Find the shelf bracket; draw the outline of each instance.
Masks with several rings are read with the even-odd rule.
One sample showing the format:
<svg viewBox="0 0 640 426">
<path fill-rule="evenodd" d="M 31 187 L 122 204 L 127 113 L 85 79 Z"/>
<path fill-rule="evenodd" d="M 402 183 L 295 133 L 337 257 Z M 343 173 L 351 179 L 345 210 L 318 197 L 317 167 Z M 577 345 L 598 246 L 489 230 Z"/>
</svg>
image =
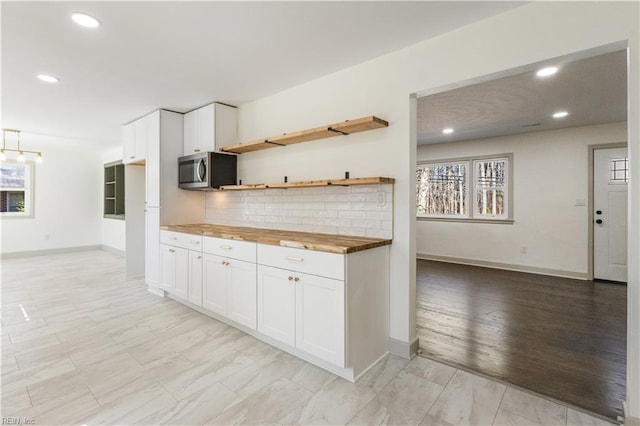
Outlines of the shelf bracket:
<svg viewBox="0 0 640 426">
<path fill-rule="evenodd" d="M 341 134 L 342 135 L 348 135 L 350 134 L 343 131 L 335 129 L 331 127 L 328 127 L 327 130 L 330 131 Z"/>
</svg>

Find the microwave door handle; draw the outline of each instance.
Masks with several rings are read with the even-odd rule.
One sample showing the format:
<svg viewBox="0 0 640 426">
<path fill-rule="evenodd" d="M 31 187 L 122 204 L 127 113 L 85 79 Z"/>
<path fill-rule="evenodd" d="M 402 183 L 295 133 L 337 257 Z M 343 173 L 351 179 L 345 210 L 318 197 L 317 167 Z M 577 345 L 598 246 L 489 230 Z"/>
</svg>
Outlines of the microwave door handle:
<svg viewBox="0 0 640 426">
<path fill-rule="evenodd" d="M 206 164 L 204 159 L 201 159 L 198 164 L 198 171 L 197 169 L 198 177 L 199 181 L 202 182 L 205 180 L 206 176 Z"/>
</svg>

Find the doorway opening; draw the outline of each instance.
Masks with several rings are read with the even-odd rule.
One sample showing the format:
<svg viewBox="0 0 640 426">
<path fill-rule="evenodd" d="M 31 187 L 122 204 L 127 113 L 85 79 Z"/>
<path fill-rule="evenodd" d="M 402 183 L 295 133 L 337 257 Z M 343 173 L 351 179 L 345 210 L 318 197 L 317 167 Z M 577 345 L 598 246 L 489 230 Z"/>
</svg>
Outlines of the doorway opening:
<svg viewBox="0 0 640 426">
<path fill-rule="evenodd" d="M 422 354 L 455 366 L 470 369 L 614 420 L 622 411 L 626 382 L 626 287 L 606 282 L 593 282 L 596 260 L 595 240 L 624 242 L 609 246 L 606 258 L 617 267 L 626 256 L 625 199 L 621 184 L 606 191 L 607 209 L 595 198 L 594 159 L 600 148 L 618 148 L 627 141 L 627 72 L 626 51 L 621 44 L 553 59 L 450 88 L 419 94 L 417 101 L 417 269 L 417 330 Z M 629 172 L 623 154 L 607 151 L 606 168 L 610 180 Z M 608 235 L 598 235 L 595 220 L 606 220 Z M 626 271 L 618 271 L 617 281 L 626 281 Z"/>
</svg>

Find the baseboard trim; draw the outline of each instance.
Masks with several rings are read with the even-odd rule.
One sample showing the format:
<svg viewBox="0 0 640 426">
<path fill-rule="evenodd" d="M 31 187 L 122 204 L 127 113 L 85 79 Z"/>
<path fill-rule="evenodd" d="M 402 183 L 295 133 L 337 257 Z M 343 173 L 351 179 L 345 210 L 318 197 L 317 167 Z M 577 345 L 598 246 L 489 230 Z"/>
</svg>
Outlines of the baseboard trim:
<svg viewBox="0 0 640 426">
<path fill-rule="evenodd" d="M 392 338 L 389 338 L 389 351 L 390 353 L 401 357 L 406 359 L 410 359 L 414 357 L 417 353 L 419 346 L 419 340 L 417 337 L 410 342 L 406 342 Z"/>
<path fill-rule="evenodd" d="M 161 297 L 165 297 L 165 293 L 164 290 L 154 287 L 148 286 L 148 291 L 153 294 Z"/>
<path fill-rule="evenodd" d="M 104 245 L 102 245 L 101 248 L 102 250 L 115 255 L 120 255 L 124 256 L 125 255 L 125 251 L 108 246 Z"/>
<path fill-rule="evenodd" d="M 640 426 L 640 418 L 634 417 L 629 415 L 628 413 L 626 401 L 622 403 L 623 407 L 623 413 L 622 420 L 619 416 L 618 419 L 621 420 L 623 425 L 626 426 Z"/>
<path fill-rule="evenodd" d="M 522 265 L 518 265 L 480 260 L 436 255 L 430 254 L 418 253 L 416 257 L 423 260 L 430 260 L 475 266 L 486 267 L 490 268 L 530 273 L 568 278 L 583 280 L 589 280 L 590 278 L 588 273 L 570 271 Z"/>
<path fill-rule="evenodd" d="M 60 248 L 50 249 L 36 250 L 13 252 L 6 252 L 1 254 L 0 258 L 5 259 L 28 257 L 51 255 L 70 253 L 86 251 L 102 250 L 103 246 L 101 245 L 91 245 L 89 246 L 81 246 Z"/>
</svg>

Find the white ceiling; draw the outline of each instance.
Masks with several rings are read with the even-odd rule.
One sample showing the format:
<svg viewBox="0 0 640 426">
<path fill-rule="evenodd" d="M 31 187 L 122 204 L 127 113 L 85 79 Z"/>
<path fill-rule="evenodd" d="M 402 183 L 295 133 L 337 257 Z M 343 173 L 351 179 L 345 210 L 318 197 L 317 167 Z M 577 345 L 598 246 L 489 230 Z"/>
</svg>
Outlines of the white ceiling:
<svg viewBox="0 0 640 426">
<path fill-rule="evenodd" d="M 418 99 L 418 145 L 467 140 L 596 124 L 625 121 L 627 117 L 626 51 L 622 50 L 583 59 L 558 58 L 544 65 L 556 65 L 560 69 L 555 75 L 541 79 L 532 71 L 493 80 L 423 97 Z M 565 119 L 555 119 L 550 116 L 561 109 L 570 113 Z M 454 133 L 445 136 L 442 131 L 446 127 L 454 128 Z"/>
<path fill-rule="evenodd" d="M 158 108 L 185 112 L 212 101 L 220 101 L 235 105 L 260 98 L 519 6 L 522 2 L 177 2 L 3 2 L 2 7 L 2 97 L 3 127 L 23 130 L 23 140 L 46 140 L 53 145 L 77 141 L 92 150 L 120 144 L 120 125 Z M 72 11 L 81 11 L 97 17 L 103 25 L 95 30 L 79 27 L 69 19 Z M 34 77 L 41 72 L 60 77 L 60 83 L 52 85 L 41 82 Z"/>
</svg>

